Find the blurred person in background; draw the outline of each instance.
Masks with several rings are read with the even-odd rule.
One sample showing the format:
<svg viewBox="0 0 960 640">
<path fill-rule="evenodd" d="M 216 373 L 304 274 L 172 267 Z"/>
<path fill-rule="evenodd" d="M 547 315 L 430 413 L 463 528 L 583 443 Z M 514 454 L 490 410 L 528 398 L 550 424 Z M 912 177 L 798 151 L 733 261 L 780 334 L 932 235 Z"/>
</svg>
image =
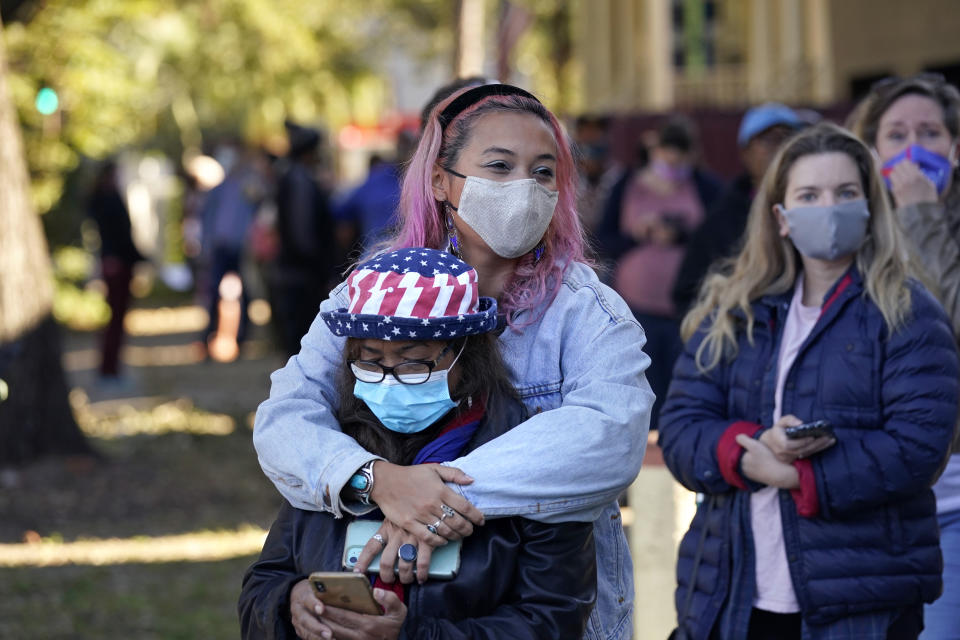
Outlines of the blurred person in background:
<svg viewBox="0 0 960 640">
<path fill-rule="evenodd" d="M 370 499 L 384 512 L 382 580 L 394 582 L 393 565 L 400 544 L 416 544 L 418 559 L 428 563 L 432 550 L 446 541 L 428 528 L 442 515 L 441 504 L 463 504 L 453 522 L 467 530 L 489 518 L 520 516 L 543 522 L 592 522 L 598 570 L 598 602 L 590 617 L 586 638 L 623 639 L 632 635 L 633 569 L 616 499 L 635 478 L 642 463 L 653 396 L 643 374 L 648 365 L 642 329 L 618 295 L 600 282 L 585 260 L 583 232 L 575 209 L 576 171 L 568 141 L 559 122 L 534 95 L 511 85 L 485 84 L 454 93 L 434 107 L 404 178 L 397 235 L 380 250 L 386 260 L 392 250 L 424 246 L 458 255 L 477 270 L 479 294 L 496 299 L 500 313 L 496 335 L 514 387 L 532 417 L 507 432 L 446 465 L 397 466 L 380 459 L 339 429 L 334 384 L 344 343 L 317 320 L 303 340 L 301 351 L 272 376 L 271 396 L 258 408 L 253 437 L 262 469 L 294 507 L 340 514 L 352 512 L 349 482 L 368 470 L 373 478 Z M 348 306 L 348 285 L 340 284 L 320 307 L 323 312 Z M 381 546 L 372 540 L 357 564 L 363 569 Z M 386 281 L 382 293 L 396 286 Z"/>
<path fill-rule="evenodd" d="M 583 115 L 576 118 L 574 129 L 574 142 L 578 163 L 579 184 L 577 209 L 586 231 L 594 234 L 602 216 L 604 204 L 619 175 L 617 168 L 610 161 L 608 134 L 609 126 L 609 118 L 604 116 L 593 116 Z"/>
<path fill-rule="evenodd" d="M 708 276 L 698 302 L 683 321 L 685 344 L 661 418 L 659 441 L 669 470 L 686 488 L 706 495 L 678 549 L 676 602 L 679 627 L 693 640 L 914 640 L 923 627 L 923 603 L 933 601 L 941 591 L 941 565 L 932 482 L 950 444 L 958 410 L 960 363 L 947 314 L 922 284 L 886 198 L 881 177 L 869 149 L 849 132 L 831 124 L 818 124 L 789 139 L 771 165 L 751 208 L 744 248 L 726 269 Z M 791 440 L 787 429 L 822 419 L 833 431 Z"/>
<path fill-rule="evenodd" d="M 111 316 L 102 338 L 101 361 L 99 372 L 102 382 L 109 384 L 121 382 L 120 373 L 120 353 L 124 337 L 124 318 L 130 302 L 130 288 L 134 264 L 145 259 L 133 242 L 131 222 L 124 198 L 119 188 L 116 161 L 110 160 L 105 163 L 97 175 L 87 205 L 87 213 L 96 223 L 100 237 L 100 270 L 107 289 L 107 302 L 110 308 Z"/>
<path fill-rule="evenodd" d="M 672 298 L 679 315 L 684 315 L 693 303 L 701 284 L 711 265 L 738 252 L 755 192 L 781 144 L 804 124 L 796 112 L 783 104 L 767 103 L 749 109 L 741 121 L 737 137 L 737 141 L 745 171 L 733 180 L 709 209 L 702 225 L 692 233 L 672 291 Z"/>
<path fill-rule="evenodd" d="M 370 156 L 368 174 L 365 181 L 333 206 L 333 214 L 338 227 L 337 236 L 341 246 L 349 248 L 349 255 L 356 256 L 364 255 L 370 248 L 378 244 L 390 235 L 397 221 L 396 210 L 399 203 L 403 169 L 416 146 L 415 132 L 399 131 L 397 138 L 395 157 L 391 160 L 376 153 Z"/>
<path fill-rule="evenodd" d="M 443 510 L 431 527 L 461 542 L 457 574 L 448 579 L 412 580 L 414 568 L 423 577 L 430 567 L 404 554 L 397 566 L 403 579 L 392 584 L 370 578 L 384 615 L 365 615 L 338 608 L 336 601 L 320 602 L 306 578 L 312 571 L 344 571 L 345 546 L 363 541 L 345 542 L 349 525 L 360 518 L 384 520 L 363 487 L 346 488 L 355 511 L 342 518 L 320 511 L 298 509 L 285 502 L 272 526 L 259 558 L 245 574 L 239 605 L 243 638 L 319 637 L 326 631 L 336 638 L 571 638 L 581 638 L 596 597 L 596 564 L 591 523 L 546 524 L 519 517 L 493 519 L 463 538 L 468 523 L 456 513 L 460 502 L 443 503 Z M 415 247 L 384 254 L 358 266 L 349 277 L 349 306 L 320 313 L 327 332 L 346 340 L 336 365 L 338 404 L 336 418 L 343 433 L 389 463 L 404 466 L 447 462 L 501 435 L 524 419 L 525 409 L 514 392 L 493 331 L 497 328 L 496 300 L 478 295 L 476 270 L 445 251 Z M 384 295 L 381 282 L 404 280 L 411 286 L 397 286 Z M 434 305 L 437 287 L 451 291 L 444 304 Z M 372 542 L 386 558 L 398 554 L 394 547 Z"/>
<path fill-rule="evenodd" d="M 225 179 L 207 194 L 201 213 L 201 242 L 203 263 L 206 267 L 207 303 L 209 317 L 204 343 L 209 347 L 213 344 L 219 345 L 209 354 L 219 360 L 231 360 L 235 358 L 240 344 L 244 341 L 248 325 L 247 306 L 249 299 L 243 280 L 242 267 L 250 229 L 260 203 L 266 194 L 265 184 L 253 165 L 245 149 L 236 143 L 222 145 L 215 156 L 225 171 Z M 229 317 L 221 318 L 221 311 L 227 311 Z"/>
<path fill-rule="evenodd" d="M 205 280 L 208 274 L 204 270 L 202 250 L 203 230 L 202 214 L 205 201 L 210 191 L 223 181 L 225 174 L 223 168 L 215 158 L 207 155 L 196 155 L 189 159 L 183 167 L 184 193 L 182 204 L 182 235 L 184 256 L 190 268 L 197 292 L 204 297 L 203 304 L 207 304 L 206 297 L 209 287 Z"/>
<path fill-rule="evenodd" d="M 960 337 L 960 181 L 957 177 L 958 139 L 960 135 L 960 92 L 937 75 L 924 75 L 902 79 L 890 79 L 878 83 L 855 111 L 854 130 L 876 153 L 883 166 L 883 173 L 902 228 L 934 283 L 951 320 L 955 336 Z M 946 468 L 934 487 L 944 560 L 944 592 L 937 601 L 926 607 L 923 640 L 960 639 L 960 429 L 959 425 Z"/>
<path fill-rule="evenodd" d="M 301 338 L 306 334 L 329 290 L 336 281 L 335 271 L 345 251 L 336 246 L 334 225 L 330 210 L 328 192 L 318 184 L 317 175 L 322 138 L 319 130 L 286 122 L 289 144 L 288 163 L 278 182 L 276 194 L 277 213 L 276 226 L 280 242 L 276 263 L 276 274 L 274 282 L 277 321 L 279 326 L 284 350 L 291 356 L 299 351 Z"/>
<path fill-rule="evenodd" d="M 613 288 L 623 297 L 644 329 L 647 337 L 646 352 L 652 360 L 647 376 L 656 398 L 650 428 L 656 427 L 658 413 L 669 384 L 671 370 L 681 348 L 678 317 L 671 293 L 689 236 L 702 223 L 705 213 L 719 194 L 722 186 L 717 179 L 696 166 L 696 141 L 692 123 L 685 118 L 673 117 L 660 127 L 646 167 L 636 171 L 628 171 L 612 188 L 597 235 L 600 249 L 605 258 L 613 263 Z"/>
</svg>

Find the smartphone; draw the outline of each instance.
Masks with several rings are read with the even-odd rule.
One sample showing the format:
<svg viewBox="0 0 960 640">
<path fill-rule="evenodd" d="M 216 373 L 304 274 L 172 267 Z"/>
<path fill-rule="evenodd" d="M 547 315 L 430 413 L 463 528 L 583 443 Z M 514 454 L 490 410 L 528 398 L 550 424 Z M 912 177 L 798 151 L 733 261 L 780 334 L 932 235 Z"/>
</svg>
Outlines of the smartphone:
<svg viewBox="0 0 960 640">
<path fill-rule="evenodd" d="M 798 425 L 784 428 L 788 438 L 795 439 L 809 437 L 830 436 L 835 437 L 834 431 L 829 421 L 825 420 L 817 420 Z"/>
<path fill-rule="evenodd" d="M 381 607 L 374 598 L 369 578 L 360 574 L 336 572 L 315 572 L 310 574 L 309 580 L 318 599 L 331 606 L 340 608 L 363 614 L 374 615 L 382 615 Z"/>
<path fill-rule="evenodd" d="M 346 570 L 352 570 L 357 563 L 360 554 L 366 544 L 380 528 L 382 521 L 372 520 L 356 520 L 348 524 L 342 564 Z M 461 540 L 455 540 L 434 549 L 432 554 L 428 575 L 429 579 L 454 579 L 459 571 L 460 561 Z M 380 554 L 376 555 L 366 571 L 371 574 L 379 573 L 380 567 Z"/>
</svg>

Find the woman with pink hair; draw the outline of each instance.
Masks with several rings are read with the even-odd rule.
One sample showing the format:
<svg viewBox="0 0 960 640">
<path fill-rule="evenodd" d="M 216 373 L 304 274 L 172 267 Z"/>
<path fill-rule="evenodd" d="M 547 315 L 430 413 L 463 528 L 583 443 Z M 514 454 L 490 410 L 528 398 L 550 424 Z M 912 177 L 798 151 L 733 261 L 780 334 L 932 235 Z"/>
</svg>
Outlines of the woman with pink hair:
<svg viewBox="0 0 960 640">
<path fill-rule="evenodd" d="M 588 638 L 624 638 L 632 636 L 633 569 L 620 520 L 617 498 L 637 475 L 643 457 L 653 396 L 644 375 L 650 359 L 643 353 L 644 332 L 619 296 L 600 282 L 585 259 L 585 241 L 575 208 L 575 168 L 567 138 L 555 117 L 532 94 L 511 85 L 488 84 L 456 92 L 434 108 L 404 178 L 397 233 L 378 253 L 413 247 L 445 248 L 477 269 L 479 294 L 497 299 L 501 312 L 498 342 L 516 391 L 530 416 L 515 428 L 452 462 L 439 465 L 398 466 L 370 453 L 338 429 L 335 382 L 344 344 L 317 320 L 303 339 L 300 353 L 273 375 L 270 397 L 258 409 L 253 438 L 262 468 L 280 491 L 297 508 L 361 514 L 379 506 L 387 521 L 358 558 L 360 571 L 381 550 L 380 577 L 391 584 L 400 546 L 417 545 L 416 573 L 410 563 L 398 563 L 400 582 L 425 581 L 433 548 L 468 535 L 487 518 L 519 516 L 543 522 L 594 521 L 598 574 L 598 600 L 587 627 Z M 441 286 L 423 294 L 414 279 L 394 286 L 407 287 L 411 302 L 427 299 L 441 305 L 449 294 Z M 348 287 L 342 283 L 320 307 L 324 311 L 348 306 Z M 396 409 L 411 418 L 420 408 L 410 404 Z"/>
</svg>

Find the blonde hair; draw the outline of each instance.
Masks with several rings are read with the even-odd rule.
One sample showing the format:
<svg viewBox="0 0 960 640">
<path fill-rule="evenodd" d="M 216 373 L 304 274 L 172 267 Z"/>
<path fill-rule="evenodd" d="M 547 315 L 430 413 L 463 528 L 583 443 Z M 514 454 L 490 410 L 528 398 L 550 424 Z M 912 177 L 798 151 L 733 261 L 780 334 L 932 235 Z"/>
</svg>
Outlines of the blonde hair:
<svg viewBox="0 0 960 640">
<path fill-rule="evenodd" d="M 736 356 L 738 324 L 735 316 L 738 312 L 746 318 L 746 336 L 752 345 L 754 320 L 751 303 L 764 295 L 785 293 L 794 285 L 800 265 L 799 255 L 790 240 L 779 235 L 773 207 L 783 203 L 790 172 L 795 162 L 805 156 L 837 152 L 846 153 L 856 164 L 871 215 L 865 240 L 856 253 L 856 264 L 865 281 L 866 295 L 880 310 L 891 333 L 903 325 L 908 318 L 911 302 L 907 279 L 918 275 L 896 220 L 887 202 L 881 177 L 869 149 L 848 131 L 829 123 L 821 123 L 803 131 L 786 142 L 769 167 L 751 207 L 742 251 L 708 276 L 703 284 L 696 304 L 683 320 L 681 331 L 684 341 L 689 340 L 706 320 L 706 336 L 696 351 L 697 368 L 705 372 L 715 367 L 722 359 Z"/>
</svg>

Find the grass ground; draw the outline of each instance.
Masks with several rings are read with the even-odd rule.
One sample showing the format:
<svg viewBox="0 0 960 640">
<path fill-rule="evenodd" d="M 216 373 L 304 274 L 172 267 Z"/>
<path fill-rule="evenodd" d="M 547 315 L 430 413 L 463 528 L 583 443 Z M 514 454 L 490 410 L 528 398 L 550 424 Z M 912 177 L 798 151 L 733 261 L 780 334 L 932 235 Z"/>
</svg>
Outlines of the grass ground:
<svg viewBox="0 0 960 640">
<path fill-rule="evenodd" d="M 190 334 L 132 337 L 133 353 L 158 355 L 156 367 L 145 361 L 129 368 L 132 380 L 126 389 L 99 389 L 86 354 L 97 347 L 95 334 L 74 333 L 65 335 L 65 363 L 75 391 L 72 398 L 78 418 L 103 459 L 46 459 L 21 469 L 0 471 L 0 638 L 214 638 L 238 638 L 236 603 L 243 571 L 253 560 L 281 498 L 259 469 L 251 440 L 250 415 L 269 390 L 269 373 L 283 361 L 261 343 L 248 350 L 246 358 L 228 365 L 178 358 L 163 360 L 163 350 L 171 347 L 189 353 Z"/>
</svg>

